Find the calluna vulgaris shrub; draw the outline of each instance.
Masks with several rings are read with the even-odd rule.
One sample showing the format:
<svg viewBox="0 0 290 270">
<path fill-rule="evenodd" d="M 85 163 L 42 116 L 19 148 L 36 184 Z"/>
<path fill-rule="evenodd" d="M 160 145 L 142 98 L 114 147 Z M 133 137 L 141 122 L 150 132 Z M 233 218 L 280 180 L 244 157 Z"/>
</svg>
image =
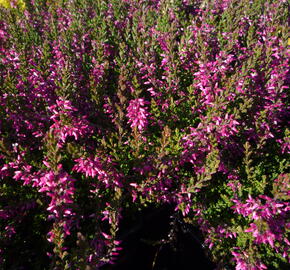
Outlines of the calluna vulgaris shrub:
<svg viewBox="0 0 290 270">
<path fill-rule="evenodd" d="M 204 244 L 212 261 L 221 269 L 226 263 L 236 269 L 282 269 L 288 267 L 289 255 L 289 164 L 287 159 L 289 152 L 289 55 L 287 35 L 288 1 L 246 0 L 70 0 L 64 1 L 43 0 L 1 1 L 0 11 L 0 237 L 1 269 L 96 269 L 105 264 L 114 262 L 122 245 L 118 238 L 119 223 L 124 210 L 133 212 L 147 205 L 172 204 L 180 214 L 182 221 L 199 227 L 205 239 Z"/>
</svg>

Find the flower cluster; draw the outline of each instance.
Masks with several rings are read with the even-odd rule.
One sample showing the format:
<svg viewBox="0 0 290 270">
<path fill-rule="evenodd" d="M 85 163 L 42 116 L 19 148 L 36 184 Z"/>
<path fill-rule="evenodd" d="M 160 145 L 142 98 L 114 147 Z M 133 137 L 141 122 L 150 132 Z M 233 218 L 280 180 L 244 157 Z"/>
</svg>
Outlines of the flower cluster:
<svg viewBox="0 0 290 270">
<path fill-rule="evenodd" d="M 236 200 L 234 200 L 235 205 L 233 207 L 234 211 L 243 216 L 251 219 L 250 226 L 243 231 L 251 233 L 254 239 L 254 244 L 266 244 L 271 246 L 277 253 L 281 253 L 283 257 L 287 257 L 290 243 L 285 234 L 290 228 L 287 215 L 288 215 L 289 209 L 290 206 L 288 202 L 278 201 L 269 197 L 264 195 L 260 195 L 258 199 L 254 199 L 250 196 L 244 204 Z M 263 199 L 266 203 L 261 203 Z"/>
<path fill-rule="evenodd" d="M 114 169 L 111 158 L 110 157 L 106 158 L 107 159 L 103 161 L 98 157 L 97 156 L 92 159 L 93 158 L 80 158 L 76 160 L 75 161 L 75 165 L 72 170 L 83 174 L 87 177 L 95 178 L 96 177 L 106 188 L 110 187 L 114 188 L 115 187 L 121 187 L 122 185 L 121 181 L 122 179 L 121 175 L 115 170 Z"/>
<path fill-rule="evenodd" d="M 136 127 L 137 127 L 140 132 L 144 130 L 146 127 L 148 123 L 148 114 L 146 106 L 145 108 L 145 103 L 144 99 L 140 98 L 139 99 L 135 99 L 130 101 L 127 110 L 127 116 L 129 120 L 130 125 L 132 129 Z"/>
<path fill-rule="evenodd" d="M 56 105 L 49 106 L 49 110 L 52 112 L 52 116 L 50 118 L 54 122 L 50 129 L 53 130 L 54 135 L 58 138 L 58 145 L 61 147 L 66 141 L 68 137 L 73 137 L 77 141 L 81 137 L 83 137 L 88 134 L 92 133 L 93 129 L 89 125 L 89 124 L 84 117 L 77 117 L 73 115 L 73 112 L 77 111 L 71 104 L 69 101 L 60 99 L 56 101 Z"/>
</svg>

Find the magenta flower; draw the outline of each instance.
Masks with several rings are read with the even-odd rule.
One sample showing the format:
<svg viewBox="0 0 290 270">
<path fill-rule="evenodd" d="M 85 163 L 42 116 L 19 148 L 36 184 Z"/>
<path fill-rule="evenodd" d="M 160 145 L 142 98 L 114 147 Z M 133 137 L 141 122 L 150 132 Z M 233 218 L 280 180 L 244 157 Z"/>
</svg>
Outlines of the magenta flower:
<svg viewBox="0 0 290 270">
<path fill-rule="evenodd" d="M 87 120 L 85 116 L 77 116 L 77 109 L 73 107 L 70 101 L 61 98 L 56 101 L 56 105 L 53 105 L 48 108 L 52 113 L 51 119 L 52 119 L 54 123 L 51 127 L 58 140 L 58 146 L 61 148 L 66 141 L 68 137 L 72 137 L 76 140 L 88 134 L 91 134 L 93 130 L 92 129 Z"/>
<path fill-rule="evenodd" d="M 134 129 L 136 126 L 141 133 L 146 127 L 148 123 L 147 117 L 148 117 L 147 107 L 145 107 L 145 103 L 144 99 L 138 98 L 140 99 L 131 100 L 127 109 L 127 117 L 129 118 L 129 122 L 132 129 Z"/>
</svg>

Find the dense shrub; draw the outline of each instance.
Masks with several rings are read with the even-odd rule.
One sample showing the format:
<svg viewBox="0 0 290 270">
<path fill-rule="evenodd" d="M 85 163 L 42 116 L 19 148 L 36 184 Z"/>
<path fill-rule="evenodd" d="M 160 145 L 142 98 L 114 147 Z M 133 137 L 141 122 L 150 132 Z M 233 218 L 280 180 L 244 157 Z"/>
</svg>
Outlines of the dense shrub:
<svg viewBox="0 0 290 270">
<path fill-rule="evenodd" d="M 2 269 L 95 269 L 116 259 L 122 244 L 118 238 L 118 230 L 123 211 L 134 213 L 148 205 L 173 205 L 181 223 L 196 226 L 201 230 L 210 259 L 218 264 L 220 269 L 227 264 L 239 269 L 282 269 L 288 265 L 289 231 L 289 116 L 289 56 L 287 35 L 288 1 L 246 0 L 170 0 L 72 0 L 62 1 L 26 0 L 20 1 L 0 1 L 0 134 L 0 252 Z M 174 238 L 169 232 L 169 238 L 159 240 L 168 241 Z"/>
</svg>

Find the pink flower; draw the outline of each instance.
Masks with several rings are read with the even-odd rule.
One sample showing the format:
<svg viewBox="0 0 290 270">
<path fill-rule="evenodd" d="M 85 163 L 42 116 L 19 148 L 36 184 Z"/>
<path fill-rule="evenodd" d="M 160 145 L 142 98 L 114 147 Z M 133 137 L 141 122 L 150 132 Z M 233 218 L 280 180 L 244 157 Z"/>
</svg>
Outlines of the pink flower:
<svg viewBox="0 0 290 270">
<path fill-rule="evenodd" d="M 50 119 L 52 119 L 54 123 L 50 128 L 52 129 L 58 140 L 58 146 L 61 148 L 66 141 L 68 137 L 72 137 L 76 140 L 88 134 L 91 134 L 93 130 L 84 116 L 76 116 L 77 112 L 77 109 L 73 107 L 70 101 L 61 98 L 56 101 L 56 105 L 49 106 L 49 110 L 53 113 Z"/>
<path fill-rule="evenodd" d="M 80 158 L 75 160 L 76 163 L 74 167 L 73 166 L 73 171 L 80 172 L 78 173 L 83 173 L 86 177 L 90 177 L 94 178 L 97 177 L 99 181 L 103 183 L 106 187 L 115 186 L 122 186 L 121 181 L 121 175 L 116 171 L 112 165 L 113 165 L 109 157 L 104 160 L 96 156 L 97 157 L 91 158 L 93 157 L 87 158 Z"/>
<path fill-rule="evenodd" d="M 144 130 L 148 123 L 147 118 L 148 116 L 147 107 L 145 107 L 145 103 L 144 99 L 138 98 L 140 99 L 131 100 L 127 109 L 127 116 L 129 119 L 129 123 L 131 123 L 131 128 L 137 127 L 140 132 L 141 132 Z"/>
</svg>

